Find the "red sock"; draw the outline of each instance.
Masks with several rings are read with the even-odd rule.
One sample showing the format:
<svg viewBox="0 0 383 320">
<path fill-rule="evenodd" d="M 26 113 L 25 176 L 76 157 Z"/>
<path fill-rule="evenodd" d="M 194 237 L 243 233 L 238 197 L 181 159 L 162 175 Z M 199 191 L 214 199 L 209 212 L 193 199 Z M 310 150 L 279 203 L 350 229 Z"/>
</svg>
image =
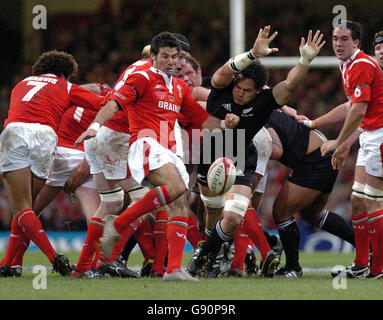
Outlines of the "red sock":
<svg viewBox="0 0 383 320">
<path fill-rule="evenodd" d="M 98 244 L 103 232 L 103 226 L 102 219 L 94 217 L 89 220 L 87 233 L 81 253 L 78 261 L 76 265 L 76 269 L 81 272 L 84 272 L 90 269 L 92 264 L 92 259 L 96 251 L 96 247 Z"/>
<path fill-rule="evenodd" d="M 167 273 L 171 273 L 177 269 L 181 269 L 184 248 L 186 243 L 187 225 L 187 221 L 188 221 L 187 217 L 174 217 L 169 220 L 167 233 L 168 243 L 169 243 L 168 248 L 169 248 L 168 252 L 168 256 Z"/>
<path fill-rule="evenodd" d="M 153 258 L 155 253 L 154 246 L 154 242 L 153 229 L 149 222 L 146 220 L 144 220 L 136 232 L 135 235 L 136 240 L 144 257 L 144 261 L 146 262 Z"/>
<path fill-rule="evenodd" d="M 41 223 L 39 219 L 34 212 L 30 209 L 26 209 L 17 215 L 18 223 L 22 229 L 25 235 L 37 245 L 47 257 L 52 264 L 54 263 L 54 257 L 56 253 L 44 231 Z"/>
<path fill-rule="evenodd" d="M 372 265 L 370 268 L 370 273 L 377 275 L 383 272 L 383 209 L 368 215 L 368 222 L 370 234 L 371 243 L 372 251 Z"/>
<path fill-rule="evenodd" d="M 93 260 L 91 264 L 91 268 L 94 270 L 97 270 L 97 265 L 98 261 L 101 256 L 101 254 L 100 241 L 98 240 L 95 245 L 95 252 Z"/>
<path fill-rule="evenodd" d="M 168 240 L 167 236 L 168 222 L 168 216 L 165 210 L 161 210 L 157 212 L 156 217 L 153 228 L 154 244 L 155 249 L 154 254 L 154 261 L 152 266 L 152 270 L 159 273 L 164 274 L 164 264 L 166 256 L 168 249 Z"/>
<path fill-rule="evenodd" d="M 354 232 L 355 240 L 356 255 L 354 263 L 359 266 L 364 266 L 368 265 L 369 261 L 370 239 L 370 235 L 368 231 L 368 217 L 366 212 L 365 212 L 357 216 L 352 216 L 352 223 Z"/>
<path fill-rule="evenodd" d="M 17 266 L 22 267 L 23 263 L 23 258 L 25 253 L 29 246 L 30 242 L 30 241 L 24 234 L 24 237 L 20 244 L 15 256 L 14 257 L 12 260 L 11 266 Z"/>
<path fill-rule="evenodd" d="M 107 261 L 107 262 L 111 262 L 119 257 L 122 250 L 126 243 L 133 234 L 135 233 L 142 222 L 142 218 L 138 218 L 130 224 L 128 226 L 122 233 L 120 239 L 114 246 L 112 250 L 112 253 L 110 257 Z"/>
<path fill-rule="evenodd" d="M 132 222 L 144 214 L 150 212 L 155 209 L 167 204 L 171 202 L 174 199 L 171 199 L 166 187 L 167 186 L 162 185 L 154 188 L 145 194 L 145 196 L 135 203 L 135 204 L 128 208 L 114 220 L 114 226 L 117 232 L 121 234 L 126 227 Z"/>
<path fill-rule="evenodd" d="M 249 240 L 248 236 L 245 232 L 244 228 L 243 223 L 243 221 L 237 229 L 235 234 L 234 235 L 234 256 L 231 265 L 230 269 L 237 269 L 242 271 L 244 267 L 244 262 L 246 257 Z"/>
<path fill-rule="evenodd" d="M 188 218 L 188 225 L 187 240 L 190 242 L 194 249 L 196 249 L 197 246 L 200 241 L 203 240 L 201 233 L 199 231 L 197 223 L 197 220 L 190 214 Z"/>
<path fill-rule="evenodd" d="M 18 220 L 15 216 L 12 220 L 11 227 L 8 244 L 5 255 L 1 262 L 0 261 L 0 265 L 4 265 L 11 266 L 12 264 L 12 260 L 21 246 L 23 239 L 27 237 L 23 233 L 22 229 L 18 223 Z"/>
<path fill-rule="evenodd" d="M 255 209 L 250 206 L 249 207 L 244 217 L 244 227 L 246 232 L 255 245 L 258 249 L 260 253 L 263 261 L 266 258 L 267 254 L 271 249 L 264 234 L 262 226 L 261 221 Z"/>
</svg>

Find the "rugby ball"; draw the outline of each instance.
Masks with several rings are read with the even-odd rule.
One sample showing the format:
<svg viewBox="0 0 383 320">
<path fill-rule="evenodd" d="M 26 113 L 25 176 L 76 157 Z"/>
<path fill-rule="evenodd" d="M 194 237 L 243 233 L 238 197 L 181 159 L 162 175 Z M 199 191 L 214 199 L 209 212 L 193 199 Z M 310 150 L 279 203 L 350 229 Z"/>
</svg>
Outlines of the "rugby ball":
<svg viewBox="0 0 383 320">
<path fill-rule="evenodd" d="M 207 180 L 209 189 L 216 195 L 221 195 L 227 192 L 231 188 L 235 181 L 236 177 L 236 169 L 232 160 L 226 157 L 222 157 L 215 160 L 211 165 L 208 171 Z"/>
</svg>

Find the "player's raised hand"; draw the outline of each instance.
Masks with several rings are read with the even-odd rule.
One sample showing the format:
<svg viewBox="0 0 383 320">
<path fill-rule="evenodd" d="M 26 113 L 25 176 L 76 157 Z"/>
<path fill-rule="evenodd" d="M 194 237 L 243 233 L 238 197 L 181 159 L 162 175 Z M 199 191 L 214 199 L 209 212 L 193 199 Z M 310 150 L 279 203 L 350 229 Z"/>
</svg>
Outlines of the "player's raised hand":
<svg viewBox="0 0 383 320">
<path fill-rule="evenodd" d="M 250 50 L 254 57 L 262 57 L 267 55 L 273 52 L 277 52 L 280 50 L 277 48 L 269 48 L 269 46 L 272 40 L 276 37 L 278 33 L 277 31 L 275 32 L 269 37 L 270 30 L 270 26 L 269 25 L 262 28 L 260 29 L 256 40 L 254 44 L 252 49 Z"/>
<path fill-rule="evenodd" d="M 310 30 L 307 37 L 307 42 L 306 42 L 304 37 L 301 38 L 301 41 L 299 49 L 301 56 L 300 63 L 304 65 L 309 65 L 312 60 L 316 57 L 323 46 L 325 45 L 326 41 L 322 41 L 323 37 L 323 35 L 318 29 L 316 32 L 313 38 L 312 34 L 312 30 Z"/>
</svg>

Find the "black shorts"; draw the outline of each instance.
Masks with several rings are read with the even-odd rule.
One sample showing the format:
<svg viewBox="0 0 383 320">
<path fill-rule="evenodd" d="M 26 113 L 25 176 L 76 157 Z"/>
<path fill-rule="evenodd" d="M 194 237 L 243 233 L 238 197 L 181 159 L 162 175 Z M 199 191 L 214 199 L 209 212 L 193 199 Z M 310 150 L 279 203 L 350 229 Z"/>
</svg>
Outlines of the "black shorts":
<svg viewBox="0 0 383 320">
<path fill-rule="evenodd" d="M 244 185 L 252 188 L 252 184 L 255 170 L 257 165 L 257 151 L 253 144 L 246 148 L 245 159 L 245 166 L 244 170 L 237 170 L 237 175 L 235 180 L 234 185 Z M 198 164 L 197 173 L 197 182 L 204 186 L 208 186 L 207 179 L 207 174 L 211 164 Z M 236 159 L 232 159 L 233 161 Z"/>
<path fill-rule="evenodd" d="M 331 163 L 332 153 L 329 153 L 323 157 L 321 155 L 320 148 L 319 148 L 304 157 L 302 161 L 298 164 L 300 165 L 294 169 L 291 174 L 287 179 L 289 181 L 299 186 L 321 191 L 324 193 L 331 193 L 337 177 L 338 171 L 333 169 Z"/>
</svg>

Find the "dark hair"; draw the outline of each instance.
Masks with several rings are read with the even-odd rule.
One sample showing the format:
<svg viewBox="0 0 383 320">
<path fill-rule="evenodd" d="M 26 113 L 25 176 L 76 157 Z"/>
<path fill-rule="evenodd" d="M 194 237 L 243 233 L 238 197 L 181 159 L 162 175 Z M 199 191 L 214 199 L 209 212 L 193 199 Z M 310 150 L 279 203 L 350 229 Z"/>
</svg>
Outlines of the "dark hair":
<svg viewBox="0 0 383 320">
<path fill-rule="evenodd" d="M 353 40 L 359 40 L 360 44 L 361 43 L 362 37 L 362 28 L 360 23 L 348 20 L 341 20 L 340 23 L 339 28 L 344 29 L 350 30 L 351 31 L 351 35 Z M 342 27 L 345 26 L 345 28 Z"/>
<path fill-rule="evenodd" d="M 189 41 L 188 40 L 184 35 L 177 33 L 173 33 L 173 34 L 176 38 L 180 44 L 182 50 L 186 51 L 190 53 L 191 52 L 190 45 Z"/>
<path fill-rule="evenodd" d="M 35 63 L 32 67 L 32 75 L 40 75 L 48 73 L 52 73 L 59 77 L 63 76 L 67 78 L 76 74 L 78 70 L 78 65 L 72 55 L 61 51 L 53 50 L 41 54 Z"/>
<path fill-rule="evenodd" d="M 168 32 L 165 31 L 160 33 L 153 37 L 152 41 L 151 42 L 150 52 L 156 55 L 158 54 L 160 48 L 163 47 L 177 48 L 178 52 L 180 49 L 180 45 L 178 41 L 172 33 Z"/>
<path fill-rule="evenodd" d="M 195 72 L 199 72 L 197 71 L 201 68 L 200 65 L 196 59 L 190 55 L 191 56 L 186 57 L 186 62 L 190 64 Z"/>
<path fill-rule="evenodd" d="M 248 78 L 253 80 L 255 84 L 255 88 L 258 90 L 261 90 L 268 80 L 268 74 L 267 69 L 263 66 L 259 60 L 256 60 L 256 61 L 249 65 L 249 66 L 239 73 L 235 75 L 235 82 L 236 82 L 241 79 L 241 74 L 244 78 Z"/>
<path fill-rule="evenodd" d="M 382 31 L 378 31 L 380 32 L 375 33 L 373 41 L 373 47 L 374 47 L 378 44 L 382 44 L 383 42 L 383 29 Z"/>
</svg>

